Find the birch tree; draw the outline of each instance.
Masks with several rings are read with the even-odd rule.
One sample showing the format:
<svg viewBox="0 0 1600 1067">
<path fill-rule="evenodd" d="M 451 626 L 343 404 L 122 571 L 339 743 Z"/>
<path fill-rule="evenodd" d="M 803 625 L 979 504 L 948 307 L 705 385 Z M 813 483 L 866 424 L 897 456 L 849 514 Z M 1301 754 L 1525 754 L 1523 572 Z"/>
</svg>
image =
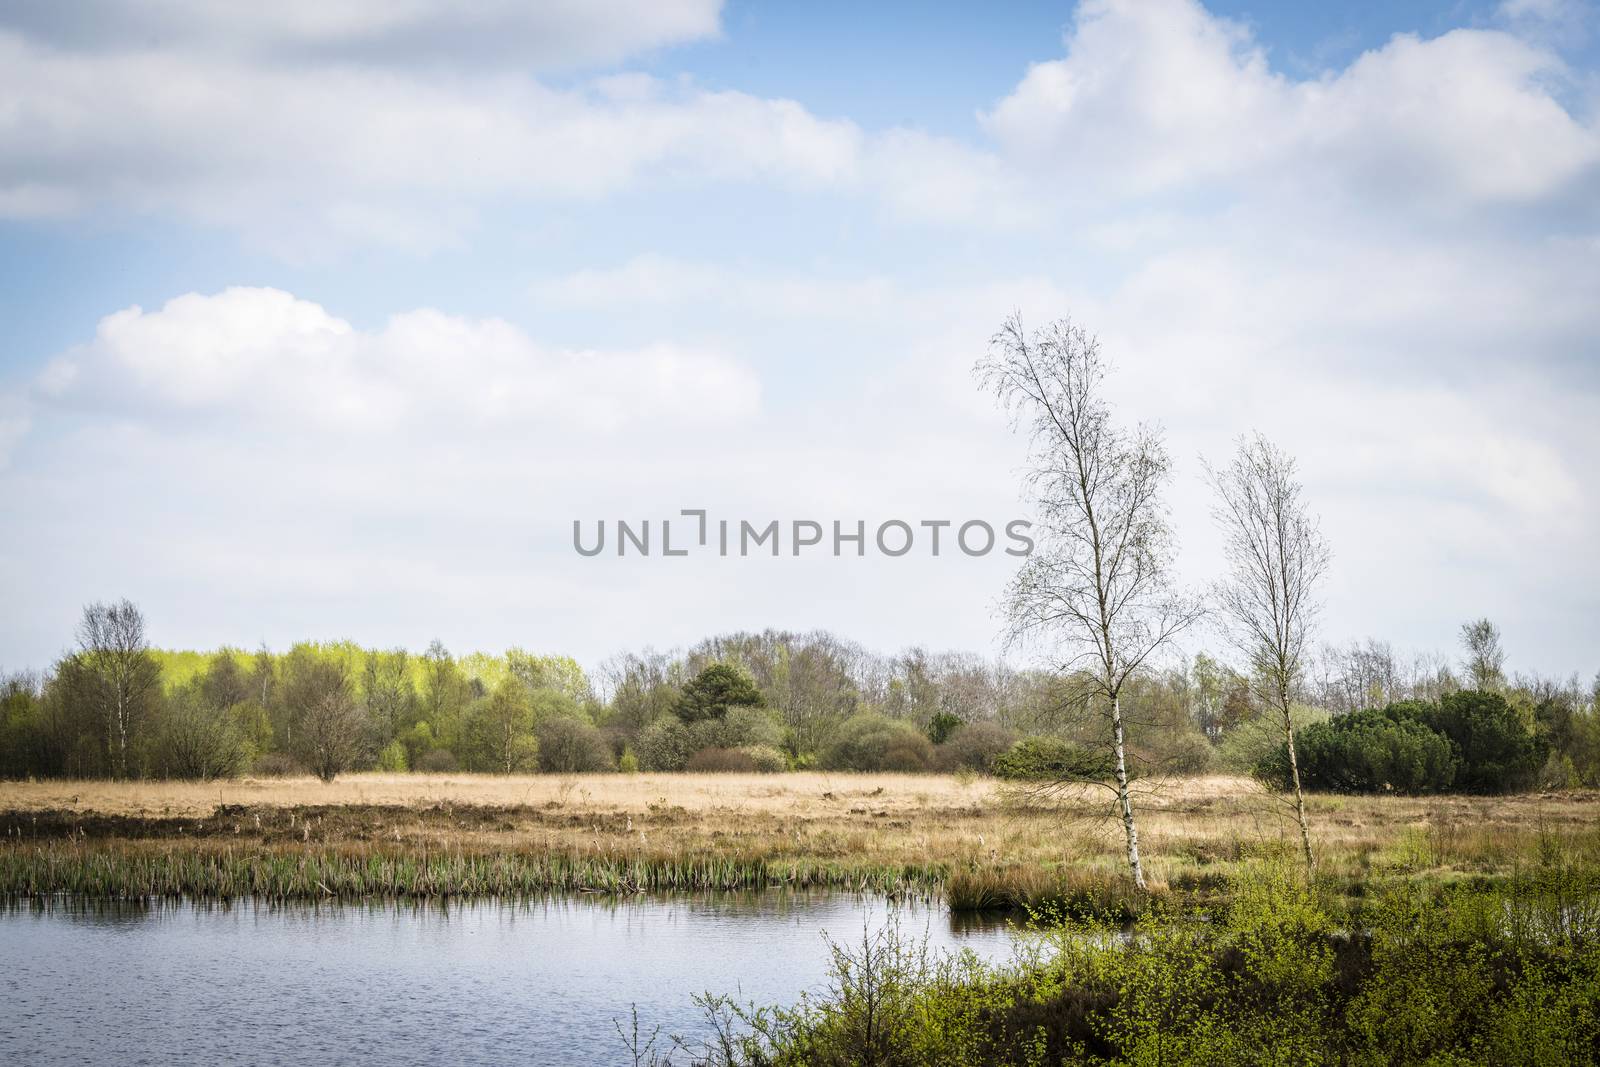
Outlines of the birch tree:
<svg viewBox="0 0 1600 1067">
<path fill-rule="evenodd" d="M 1465 666 L 1473 688 L 1481 691 L 1492 692 L 1500 690 L 1504 684 L 1504 666 L 1505 656 L 1502 649 L 1499 629 L 1487 617 L 1463 624 L 1461 631 L 1462 643 L 1468 653 Z"/>
<path fill-rule="evenodd" d="M 114 778 L 127 777 L 130 771 L 132 747 L 155 699 L 159 696 L 160 668 L 150 652 L 142 614 L 134 604 L 125 599 L 112 604 L 92 603 L 85 608 L 78 629 L 77 674 L 102 729 L 109 767 Z"/>
<path fill-rule="evenodd" d="M 1304 499 L 1293 458 L 1257 433 L 1240 440 L 1230 464 L 1221 468 L 1206 467 L 1217 500 L 1214 515 L 1224 534 L 1229 573 L 1220 588 L 1220 603 L 1232 642 L 1247 659 L 1258 698 L 1275 720 L 1287 749 L 1294 803 L 1307 867 L 1315 865 L 1298 765 L 1292 707 L 1302 685 L 1309 642 L 1320 607 L 1316 593 L 1330 563 L 1330 550 Z"/>
<path fill-rule="evenodd" d="M 1127 754 L 1122 697 L 1130 678 L 1199 616 L 1198 604 L 1175 593 L 1168 578 L 1173 541 L 1160 495 L 1169 474 L 1169 460 L 1158 433 L 1144 426 L 1128 432 L 1113 424 L 1102 390 L 1106 368 L 1097 339 L 1064 318 L 1030 333 L 1014 314 L 991 340 L 988 352 L 975 368 L 982 384 L 993 391 L 1030 442 L 1026 485 L 1036 507 L 1035 550 L 1010 583 L 1005 600 L 1009 642 L 1037 643 L 1057 656 L 1056 668 L 1090 680 L 1093 712 L 1110 727 L 1116 805 L 1124 828 L 1128 861 L 1136 887 L 1145 888 Z"/>
</svg>

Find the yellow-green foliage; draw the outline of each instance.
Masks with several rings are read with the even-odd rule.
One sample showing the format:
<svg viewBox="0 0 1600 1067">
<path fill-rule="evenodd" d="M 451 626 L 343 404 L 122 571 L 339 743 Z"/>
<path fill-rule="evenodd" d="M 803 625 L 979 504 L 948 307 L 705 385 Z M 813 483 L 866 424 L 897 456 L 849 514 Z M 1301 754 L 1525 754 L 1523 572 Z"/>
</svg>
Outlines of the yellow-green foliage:
<svg viewBox="0 0 1600 1067">
<path fill-rule="evenodd" d="M 514 664 L 526 676 L 537 677 L 542 685 L 559 691 L 578 701 L 591 694 L 590 682 L 578 662 L 570 656 L 554 655 L 538 656 L 515 647 L 502 654 L 473 652 L 453 658 L 463 680 L 481 682 L 485 690 L 492 690 L 511 675 Z M 214 651 L 166 649 L 151 650 L 161 670 L 163 685 L 169 691 L 181 687 L 203 674 L 218 653 L 230 654 L 242 672 L 248 674 L 257 663 L 258 652 L 225 647 Z M 298 652 L 322 661 L 334 661 L 345 668 L 359 693 L 368 659 L 381 650 L 365 648 L 349 640 L 322 642 L 296 642 L 289 651 L 266 653 L 279 671 L 290 653 Z M 413 688 L 420 691 L 425 687 L 427 665 L 421 653 L 408 653 L 407 668 Z"/>
<path fill-rule="evenodd" d="M 891 928 L 835 952 L 832 983 L 821 995 L 792 1009 L 743 1007 L 715 997 L 705 1004 L 733 1035 L 715 1064 L 919 1065 L 1099 1063 L 1172 1067 L 1187 1065 L 1593 1064 L 1600 1052 L 1600 868 L 1549 865 L 1496 889 L 1458 887 L 1442 893 L 1400 878 L 1372 885 L 1373 904 L 1356 916 L 1336 915 L 1321 892 L 1292 867 L 1267 862 L 1242 876 L 1226 908 L 1206 917 L 1152 910 L 1129 929 L 1093 920 L 1059 919 L 1034 924 L 1009 963 L 982 966 L 970 957 L 935 957 Z M 1521 915 L 1539 918 L 1530 925 L 1506 919 Z"/>
</svg>

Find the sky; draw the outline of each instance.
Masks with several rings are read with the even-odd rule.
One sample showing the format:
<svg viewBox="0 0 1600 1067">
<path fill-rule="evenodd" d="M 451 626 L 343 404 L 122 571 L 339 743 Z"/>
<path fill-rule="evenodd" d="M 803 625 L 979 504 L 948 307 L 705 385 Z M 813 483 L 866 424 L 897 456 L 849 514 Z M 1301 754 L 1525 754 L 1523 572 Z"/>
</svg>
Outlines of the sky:
<svg viewBox="0 0 1600 1067">
<path fill-rule="evenodd" d="M 1462 621 L 1486 615 L 1501 625 L 1511 668 L 1559 675 L 1600 669 L 1600 10 L 1579 0 L 1324 5 L 1131 0 L 995 5 L 604 1 L 289 0 L 273 5 L 0 0 L 0 585 L 0 668 L 43 667 L 64 651 L 85 602 L 131 597 L 162 647 L 285 646 L 298 639 L 572 654 L 591 667 L 619 650 L 679 647 L 733 629 L 829 629 L 873 647 L 1001 651 L 998 599 L 1017 561 L 999 552 L 763 558 L 578 556 L 572 522 L 663 520 L 700 507 L 717 520 L 1005 521 L 1029 515 L 1019 476 L 1026 449 L 970 371 L 1007 314 L 1038 324 L 1068 315 L 1101 338 L 1117 419 L 1159 427 L 1174 461 L 1168 499 L 1182 584 L 1204 589 L 1224 568 L 1202 467 L 1257 430 L 1292 452 L 1334 553 L 1319 638 L 1453 651 Z M 1185 650 L 1222 645 L 1199 631 Z"/>
</svg>

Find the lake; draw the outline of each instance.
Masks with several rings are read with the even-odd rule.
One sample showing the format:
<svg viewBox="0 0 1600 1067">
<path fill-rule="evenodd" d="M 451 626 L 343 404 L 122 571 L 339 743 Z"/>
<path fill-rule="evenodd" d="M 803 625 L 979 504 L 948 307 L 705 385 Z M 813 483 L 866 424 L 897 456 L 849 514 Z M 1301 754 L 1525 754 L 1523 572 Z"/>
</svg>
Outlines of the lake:
<svg viewBox="0 0 1600 1067">
<path fill-rule="evenodd" d="M 934 949 L 970 948 L 987 959 L 1008 955 L 1011 941 L 1004 925 L 959 925 L 938 906 L 890 903 L 880 898 L 778 892 L 617 899 L 594 897 L 440 905 L 156 902 L 112 905 L 65 901 L 0 909 L 0 1062 L 20 1064 L 346 1064 L 612 1064 L 631 1060 L 612 1023 L 629 1024 L 629 1006 L 637 1006 L 641 1030 L 703 1037 L 708 1029 L 692 995 L 710 990 L 757 1003 L 789 1003 L 825 982 L 828 959 L 826 937 L 848 944 L 894 920 L 904 937 L 926 938 Z"/>
</svg>

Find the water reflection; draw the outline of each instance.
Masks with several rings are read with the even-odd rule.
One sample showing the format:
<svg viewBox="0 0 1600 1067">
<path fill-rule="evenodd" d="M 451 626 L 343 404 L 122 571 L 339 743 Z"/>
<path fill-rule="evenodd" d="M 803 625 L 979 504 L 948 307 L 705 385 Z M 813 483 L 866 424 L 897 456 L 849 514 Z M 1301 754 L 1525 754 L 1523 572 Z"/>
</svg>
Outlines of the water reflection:
<svg viewBox="0 0 1600 1067">
<path fill-rule="evenodd" d="M 988 958 L 1010 952 L 1003 924 L 958 922 L 937 905 L 815 892 L 771 891 L 650 897 L 554 896 L 515 901 L 290 904 L 266 902 L 109 901 L 59 898 L 11 905 L 0 911 L 0 981 L 9 1017 L 0 1030 L 0 1062 L 162 1064 L 174 1061 L 325 1063 L 378 1059 L 390 1063 L 615 1063 L 621 1050 L 611 1023 L 637 1003 L 641 1025 L 691 1037 L 706 1032 L 692 995 L 712 990 L 759 1002 L 791 1002 L 826 977 L 826 937 L 850 942 L 892 920 L 936 949 L 970 948 Z"/>
</svg>

